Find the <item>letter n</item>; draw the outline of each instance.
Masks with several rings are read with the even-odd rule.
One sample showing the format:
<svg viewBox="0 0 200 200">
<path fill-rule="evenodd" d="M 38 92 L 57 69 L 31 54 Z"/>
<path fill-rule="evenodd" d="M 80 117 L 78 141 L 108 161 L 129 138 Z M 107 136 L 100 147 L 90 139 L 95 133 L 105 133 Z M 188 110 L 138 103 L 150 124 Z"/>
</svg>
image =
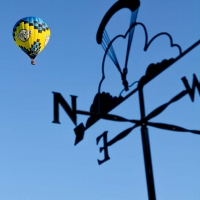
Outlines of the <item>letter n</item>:
<svg viewBox="0 0 200 200">
<path fill-rule="evenodd" d="M 70 108 L 70 107 L 66 101 L 65 100 L 60 93 L 52 92 L 54 96 L 54 118 L 52 122 L 52 123 L 56 123 L 60 124 L 59 119 L 59 104 L 62 107 L 71 119 L 72 121 L 75 125 L 77 124 L 76 115 L 76 100 L 77 96 L 75 96 L 71 95 L 71 100 L 72 108 Z"/>
</svg>

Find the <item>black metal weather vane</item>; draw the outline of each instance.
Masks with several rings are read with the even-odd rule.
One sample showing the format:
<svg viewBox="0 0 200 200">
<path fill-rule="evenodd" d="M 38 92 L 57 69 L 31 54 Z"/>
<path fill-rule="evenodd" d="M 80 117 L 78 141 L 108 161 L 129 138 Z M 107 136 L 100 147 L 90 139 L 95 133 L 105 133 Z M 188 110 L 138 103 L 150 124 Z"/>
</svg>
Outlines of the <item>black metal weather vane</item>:
<svg viewBox="0 0 200 200">
<path fill-rule="evenodd" d="M 85 132 L 100 119 L 110 120 L 120 122 L 129 122 L 133 124 L 132 126 L 118 134 L 114 138 L 109 141 L 107 140 L 108 131 L 106 131 L 96 138 L 97 146 L 100 140 L 103 140 L 103 147 L 100 147 L 100 152 L 104 152 L 104 157 L 102 160 L 98 160 L 99 165 L 110 159 L 109 154 L 108 147 L 111 146 L 131 133 L 136 127 L 141 127 L 142 144 L 143 148 L 145 166 L 148 192 L 149 200 L 155 200 L 156 198 L 153 175 L 153 169 L 151 159 L 150 146 L 147 126 L 150 126 L 161 129 L 182 132 L 190 132 L 196 134 L 200 134 L 200 130 L 191 130 L 171 124 L 156 122 L 150 122 L 150 120 L 163 112 L 170 105 L 176 102 L 188 94 L 192 101 L 194 101 L 195 88 L 197 89 L 200 95 L 200 83 L 194 73 L 193 78 L 193 82 L 191 87 L 189 84 L 186 77 L 182 77 L 183 86 L 185 89 L 176 95 L 164 104 L 157 107 L 153 111 L 146 115 L 145 110 L 145 102 L 143 92 L 144 86 L 165 70 L 170 67 L 188 53 L 199 45 L 200 45 L 200 39 L 184 51 L 181 48 L 178 44 L 174 44 L 171 35 L 165 32 L 160 33 L 154 36 L 152 39 L 148 40 L 148 35 L 146 27 L 142 23 L 136 22 L 137 15 L 140 4 L 140 0 L 119 0 L 113 5 L 105 15 L 101 23 L 97 32 L 97 43 L 102 45 L 105 51 L 102 63 L 102 77 L 99 84 L 98 91 L 91 106 L 90 111 L 77 110 L 77 96 L 71 95 L 71 106 L 68 104 L 60 93 L 53 92 L 54 98 L 54 110 L 53 123 L 60 123 L 59 116 L 59 107 L 61 106 L 68 115 L 76 127 L 74 130 L 76 136 L 75 141 L 75 146 L 84 139 Z M 101 92 L 101 87 L 102 83 L 105 78 L 104 67 L 105 63 L 105 59 L 107 55 L 111 58 L 120 73 L 124 90 L 129 91 L 129 86 L 126 77 L 128 70 L 128 60 L 133 37 L 134 30 L 136 26 L 140 26 L 143 28 L 145 37 L 144 50 L 145 52 L 157 37 L 164 36 L 169 37 L 170 46 L 178 48 L 179 54 L 176 58 L 172 58 L 167 60 L 165 59 L 159 63 L 153 63 L 148 66 L 145 75 L 141 77 L 136 88 L 123 97 L 120 94 L 119 97 L 113 97 L 110 93 Z M 111 40 L 110 40 L 105 28 L 112 16 L 122 8 L 127 8 L 131 10 L 131 19 L 130 26 L 124 35 L 118 35 Z M 141 119 L 127 119 L 117 115 L 107 114 L 113 109 L 137 92 L 138 93 Z M 113 47 L 113 44 L 117 38 L 126 38 L 128 37 L 128 41 L 124 66 L 122 71 Z M 77 114 L 88 115 L 89 117 L 85 125 L 81 123 L 77 125 Z"/>
</svg>

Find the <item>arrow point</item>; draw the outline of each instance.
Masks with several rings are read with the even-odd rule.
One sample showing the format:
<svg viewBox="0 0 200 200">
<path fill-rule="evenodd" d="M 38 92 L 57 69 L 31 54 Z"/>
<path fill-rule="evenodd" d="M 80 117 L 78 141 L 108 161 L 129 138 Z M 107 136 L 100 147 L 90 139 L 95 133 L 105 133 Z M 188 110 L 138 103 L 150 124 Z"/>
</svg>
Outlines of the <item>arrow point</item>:
<svg viewBox="0 0 200 200">
<path fill-rule="evenodd" d="M 78 125 L 74 130 L 76 137 L 74 146 L 75 145 L 76 145 L 81 141 L 83 140 L 84 136 L 85 128 L 83 124 L 84 123 L 82 123 Z"/>
</svg>

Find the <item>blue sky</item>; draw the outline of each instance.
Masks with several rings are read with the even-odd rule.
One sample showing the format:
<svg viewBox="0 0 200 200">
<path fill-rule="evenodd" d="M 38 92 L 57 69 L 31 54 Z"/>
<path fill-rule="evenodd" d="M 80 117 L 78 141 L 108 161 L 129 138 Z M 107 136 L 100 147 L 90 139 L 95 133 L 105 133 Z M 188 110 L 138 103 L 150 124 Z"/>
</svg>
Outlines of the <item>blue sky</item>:
<svg viewBox="0 0 200 200">
<path fill-rule="evenodd" d="M 67 102 L 71 102 L 70 95 L 77 95 L 77 109 L 88 111 L 98 90 L 98 85 L 101 78 L 101 67 L 104 51 L 96 41 L 96 33 L 99 25 L 105 13 L 117 1 L 113 0 L 101 1 L 60 0 L 52 2 L 44 0 L 36 0 L 32 2 L 23 0 L 17 1 L 1 0 L 0 4 L 2 24 L 0 56 L 1 64 L 0 72 L 1 76 L 0 83 L 1 87 L 0 122 L 1 129 L 0 134 L 0 200 L 53 200 L 57 199 L 84 200 L 108 200 L 113 199 L 117 200 L 148 199 L 147 194 L 140 128 L 135 129 L 125 138 L 109 148 L 110 160 L 99 166 L 96 159 L 103 159 L 103 153 L 98 152 L 103 143 L 96 144 L 96 138 L 104 132 L 108 130 L 108 141 L 124 130 L 133 125 L 129 123 L 120 123 L 101 120 L 88 130 L 83 141 L 74 147 L 75 134 L 73 130 L 75 126 L 62 109 L 60 113 L 60 125 L 52 123 L 53 119 L 53 91 L 61 93 Z M 149 133 L 157 199 L 169 200 L 200 200 L 200 195 L 200 136 L 191 133 L 173 132 L 149 127 Z M 141 0 L 137 21 L 144 23 L 148 31 L 149 39 L 161 32 L 168 32 L 173 37 L 173 41 L 181 46 L 183 51 L 200 39 L 200 21 L 200 0 L 149 1 Z M 185 76 L 191 86 L 194 73 L 200 81 L 200 45 L 148 84 L 144 89 L 146 115 L 185 89 L 181 78 Z M 171 48 L 167 37 L 163 36 L 158 38 L 149 48 L 147 52 L 143 52 L 144 42 L 144 34 L 141 28 L 136 27 L 130 55 L 128 79 L 129 83 L 139 80 L 145 73 L 147 66 L 178 55 L 178 48 Z M 27 16 L 36 16 L 42 18 L 49 26 L 51 30 L 51 37 L 47 46 L 36 59 L 36 66 L 31 66 L 29 57 L 16 46 L 12 37 L 12 29 L 17 20 Z M 188 94 L 178 102 L 171 105 L 161 114 L 150 121 L 154 122 L 170 123 L 190 129 L 200 130 L 200 97 L 196 89 L 195 102 L 192 102 Z M 106 78 L 102 85 L 102 90 L 117 97 L 123 88 L 120 75 L 110 59 L 106 58 L 105 70 Z M 124 34 L 128 28 L 130 17 L 130 10 L 123 9 L 113 17 L 106 28 L 111 39 L 119 34 Z M 129 119 L 140 119 L 138 99 L 137 93 L 111 112 Z M 117 41 L 114 46 L 120 62 L 124 63 L 124 53 L 125 41 Z M 86 123 L 87 117 L 78 115 L 78 123 Z M 135 89 L 135 85 L 130 90 Z"/>
</svg>

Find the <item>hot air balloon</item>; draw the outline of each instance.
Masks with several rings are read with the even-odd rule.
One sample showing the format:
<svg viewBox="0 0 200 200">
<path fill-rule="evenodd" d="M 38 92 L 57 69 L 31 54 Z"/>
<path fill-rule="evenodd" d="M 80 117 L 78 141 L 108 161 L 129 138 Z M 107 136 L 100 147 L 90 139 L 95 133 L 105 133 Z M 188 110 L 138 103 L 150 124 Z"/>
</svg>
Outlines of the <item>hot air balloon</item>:
<svg viewBox="0 0 200 200">
<path fill-rule="evenodd" d="M 41 19 L 40 18 L 31 16 L 32 17 L 27 17 L 23 18 L 16 23 L 13 28 L 13 38 L 18 47 L 26 53 L 31 59 L 31 64 L 35 66 L 35 62 L 34 60 L 37 55 L 43 50 L 49 41 L 50 37 L 50 30 L 47 24 Z"/>
</svg>

